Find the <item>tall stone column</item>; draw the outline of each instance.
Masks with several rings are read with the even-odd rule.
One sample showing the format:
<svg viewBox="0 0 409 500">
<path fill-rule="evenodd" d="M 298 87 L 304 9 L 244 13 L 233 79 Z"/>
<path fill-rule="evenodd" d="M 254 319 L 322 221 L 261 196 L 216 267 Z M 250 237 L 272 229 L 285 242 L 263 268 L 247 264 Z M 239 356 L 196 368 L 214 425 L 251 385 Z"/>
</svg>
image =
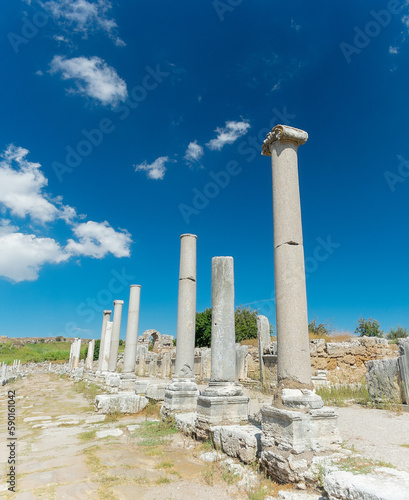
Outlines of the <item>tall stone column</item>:
<svg viewBox="0 0 409 500">
<path fill-rule="evenodd" d="M 197 236 L 192 234 L 183 234 L 181 237 L 179 279 L 177 325 L 175 371 L 172 383 L 165 392 L 164 412 L 179 411 L 195 411 L 198 391 L 194 376 L 195 323 L 196 319 L 196 246 Z"/>
<path fill-rule="evenodd" d="M 123 367 L 121 376 L 136 378 L 135 371 L 136 352 L 139 320 L 140 301 L 141 285 L 130 285 L 130 292 L 126 336 L 126 338 Z"/>
<path fill-rule="evenodd" d="M 104 310 L 103 313 L 103 317 L 101 335 L 99 354 L 98 361 L 98 370 L 102 370 L 103 359 L 103 355 L 105 347 L 104 345 L 105 343 L 105 339 L 106 325 L 109 320 L 110 322 L 110 319 L 112 312 L 111 310 Z"/>
<path fill-rule="evenodd" d="M 312 391 L 305 275 L 297 153 L 298 147 L 307 141 L 309 135 L 304 131 L 284 125 L 277 125 L 267 136 L 262 148 L 262 155 L 271 156 L 272 166 L 274 241 L 274 263 L 277 333 L 278 377 L 278 385 L 273 404 L 262 407 L 261 465 L 273 478 L 282 482 L 296 482 L 304 484 L 305 479 L 310 473 L 314 453 L 334 452 L 340 442 L 337 423 L 337 415 L 331 408 L 323 408 L 323 400 Z M 296 453 L 299 466 L 295 471 L 291 459 Z"/>
<path fill-rule="evenodd" d="M 242 387 L 235 381 L 236 361 L 234 303 L 234 273 L 232 257 L 213 257 L 212 262 L 212 317 L 211 340 L 211 376 L 209 385 L 197 399 L 197 421 L 198 435 L 206 436 L 211 425 L 227 424 L 234 424 L 246 422 L 248 418 L 248 398 L 243 396 Z"/>
<path fill-rule="evenodd" d="M 85 369 L 88 370 L 92 370 L 93 365 L 94 351 L 95 343 L 95 339 L 93 339 L 89 342 L 88 347 L 88 351 L 86 360 L 85 365 Z"/>
<path fill-rule="evenodd" d="M 124 302 L 123 300 L 114 300 L 114 311 L 111 342 L 110 350 L 108 367 L 108 371 L 115 372 L 117 367 L 120 333 L 121 325 L 122 309 Z"/>
<path fill-rule="evenodd" d="M 105 372 L 108 371 L 108 367 L 110 354 L 111 343 L 112 331 L 113 322 L 109 321 L 106 322 L 105 335 L 105 341 L 103 347 L 102 357 L 101 372 Z"/>
</svg>

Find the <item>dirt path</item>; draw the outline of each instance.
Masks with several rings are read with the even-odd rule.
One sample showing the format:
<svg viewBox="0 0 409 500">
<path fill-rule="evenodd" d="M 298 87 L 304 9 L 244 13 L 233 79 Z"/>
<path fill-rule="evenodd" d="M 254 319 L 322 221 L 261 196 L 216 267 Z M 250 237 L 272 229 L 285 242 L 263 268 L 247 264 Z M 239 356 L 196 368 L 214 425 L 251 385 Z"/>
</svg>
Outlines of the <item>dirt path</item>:
<svg viewBox="0 0 409 500">
<path fill-rule="evenodd" d="M 21 500 L 42 499 L 124 499 L 173 499 L 182 500 L 193 499 L 248 499 L 248 486 L 238 484 L 238 479 L 225 472 L 220 463 L 206 463 L 198 457 L 203 451 L 203 445 L 176 433 L 160 441 L 142 440 L 139 436 L 141 429 L 159 424 L 144 416 L 121 417 L 112 421 L 95 422 L 99 417 L 84 395 L 75 390 L 76 385 L 69 380 L 50 374 L 39 374 L 3 387 L 1 418 L 6 423 L 7 390 L 16 389 L 18 448 L 17 491 L 15 495 L 7 491 L 6 479 L 2 478 L 1 497 Z M 0 459 L 3 464 L 7 463 L 8 450 L 5 444 L 0 449 Z M 114 431 L 118 436 L 99 437 L 98 431 Z M 6 443 L 7 437 L 4 423 L 1 427 L 0 441 Z M 257 482 L 253 490 L 260 487 Z"/>
</svg>

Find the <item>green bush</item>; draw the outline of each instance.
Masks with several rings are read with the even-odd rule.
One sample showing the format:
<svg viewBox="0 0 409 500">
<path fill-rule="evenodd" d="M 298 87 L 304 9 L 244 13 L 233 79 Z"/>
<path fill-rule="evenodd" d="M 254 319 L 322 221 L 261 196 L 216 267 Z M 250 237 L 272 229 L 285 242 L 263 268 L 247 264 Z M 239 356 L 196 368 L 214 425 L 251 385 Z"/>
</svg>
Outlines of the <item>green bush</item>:
<svg viewBox="0 0 409 500">
<path fill-rule="evenodd" d="M 203 311 L 199 313 L 196 313 L 196 330 L 195 337 L 196 347 L 210 347 L 211 341 L 211 308 L 208 308 Z"/>
<path fill-rule="evenodd" d="M 358 325 L 354 333 L 358 333 L 360 337 L 366 336 L 371 337 L 383 337 L 384 333 L 380 328 L 380 325 L 378 321 L 371 318 L 367 320 L 361 317 L 358 322 Z"/>
<path fill-rule="evenodd" d="M 401 338 L 407 338 L 409 335 L 408 329 L 405 327 L 398 326 L 396 329 L 392 328 L 390 330 L 386 337 L 390 340 L 395 340 Z"/>
<path fill-rule="evenodd" d="M 308 325 L 308 329 L 309 333 L 311 333 L 317 336 L 323 336 L 321 337 L 330 336 L 332 332 L 332 326 L 328 323 L 317 323 L 317 319 L 315 317 Z"/>
</svg>

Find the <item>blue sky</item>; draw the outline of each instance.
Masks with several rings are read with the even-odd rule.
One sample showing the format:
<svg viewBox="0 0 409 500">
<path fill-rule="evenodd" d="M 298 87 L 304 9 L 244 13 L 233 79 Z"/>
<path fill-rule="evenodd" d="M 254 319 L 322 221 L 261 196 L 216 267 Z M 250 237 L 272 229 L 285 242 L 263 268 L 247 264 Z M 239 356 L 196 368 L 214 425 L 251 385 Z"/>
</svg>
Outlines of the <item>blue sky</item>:
<svg viewBox="0 0 409 500">
<path fill-rule="evenodd" d="M 273 126 L 282 122 L 308 131 L 309 141 L 299 149 L 299 169 L 307 279 L 309 318 L 332 322 L 337 331 L 353 331 L 360 316 L 378 318 L 384 331 L 399 324 L 409 327 L 408 202 L 409 197 L 408 88 L 409 5 L 405 1 L 339 2 L 266 2 L 255 0 L 118 2 L 77 0 L 3 0 L 0 20 L 2 65 L 0 84 L 0 295 L 2 315 L 0 334 L 11 336 L 75 336 L 99 338 L 103 309 L 111 308 L 113 299 L 125 299 L 121 337 L 125 337 L 129 284 L 141 284 L 140 332 L 152 327 L 165 334 L 176 334 L 180 234 L 198 234 L 198 312 L 210 306 L 211 257 L 221 255 L 234 256 L 236 303 L 259 309 L 275 325 L 271 172 L 270 159 L 260 155 L 262 139 Z"/>
</svg>

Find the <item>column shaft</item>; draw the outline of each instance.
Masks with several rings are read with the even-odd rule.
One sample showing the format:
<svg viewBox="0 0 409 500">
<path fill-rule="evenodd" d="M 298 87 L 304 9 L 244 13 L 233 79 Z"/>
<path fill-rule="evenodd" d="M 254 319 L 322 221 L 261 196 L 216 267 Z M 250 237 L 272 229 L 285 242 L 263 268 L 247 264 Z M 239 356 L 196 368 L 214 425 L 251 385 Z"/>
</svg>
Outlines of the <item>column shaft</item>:
<svg viewBox="0 0 409 500">
<path fill-rule="evenodd" d="M 124 301 L 120 300 L 114 300 L 114 313 L 112 331 L 111 343 L 110 350 L 108 367 L 108 371 L 112 372 L 116 371 L 117 367 L 119 344 L 121 324 L 122 309 Z"/>
<path fill-rule="evenodd" d="M 141 285 L 130 285 L 130 292 L 126 338 L 123 368 L 122 373 L 135 373 L 135 368 L 136 354 L 138 330 L 139 318 Z"/>
<path fill-rule="evenodd" d="M 98 364 L 98 370 L 102 370 L 103 356 L 105 339 L 106 325 L 108 320 L 109 322 L 112 311 L 110 310 L 104 310 L 103 313 L 103 317 L 101 333 L 100 347 L 99 351 Z"/>
<path fill-rule="evenodd" d="M 211 360 L 211 382 L 235 382 L 235 365 L 236 361 L 235 344 L 234 292 L 234 282 L 233 257 L 214 257 L 212 260 L 212 314 L 211 347 L 212 351 Z"/>
<path fill-rule="evenodd" d="M 175 367 L 175 372 L 174 376 L 177 378 L 194 378 L 194 358 L 195 336 L 196 304 L 196 245 L 197 235 L 185 234 L 180 236 L 181 240 L 179 280 L 178 301 L 177 328 L 177 341 Z"/>
</svg>

